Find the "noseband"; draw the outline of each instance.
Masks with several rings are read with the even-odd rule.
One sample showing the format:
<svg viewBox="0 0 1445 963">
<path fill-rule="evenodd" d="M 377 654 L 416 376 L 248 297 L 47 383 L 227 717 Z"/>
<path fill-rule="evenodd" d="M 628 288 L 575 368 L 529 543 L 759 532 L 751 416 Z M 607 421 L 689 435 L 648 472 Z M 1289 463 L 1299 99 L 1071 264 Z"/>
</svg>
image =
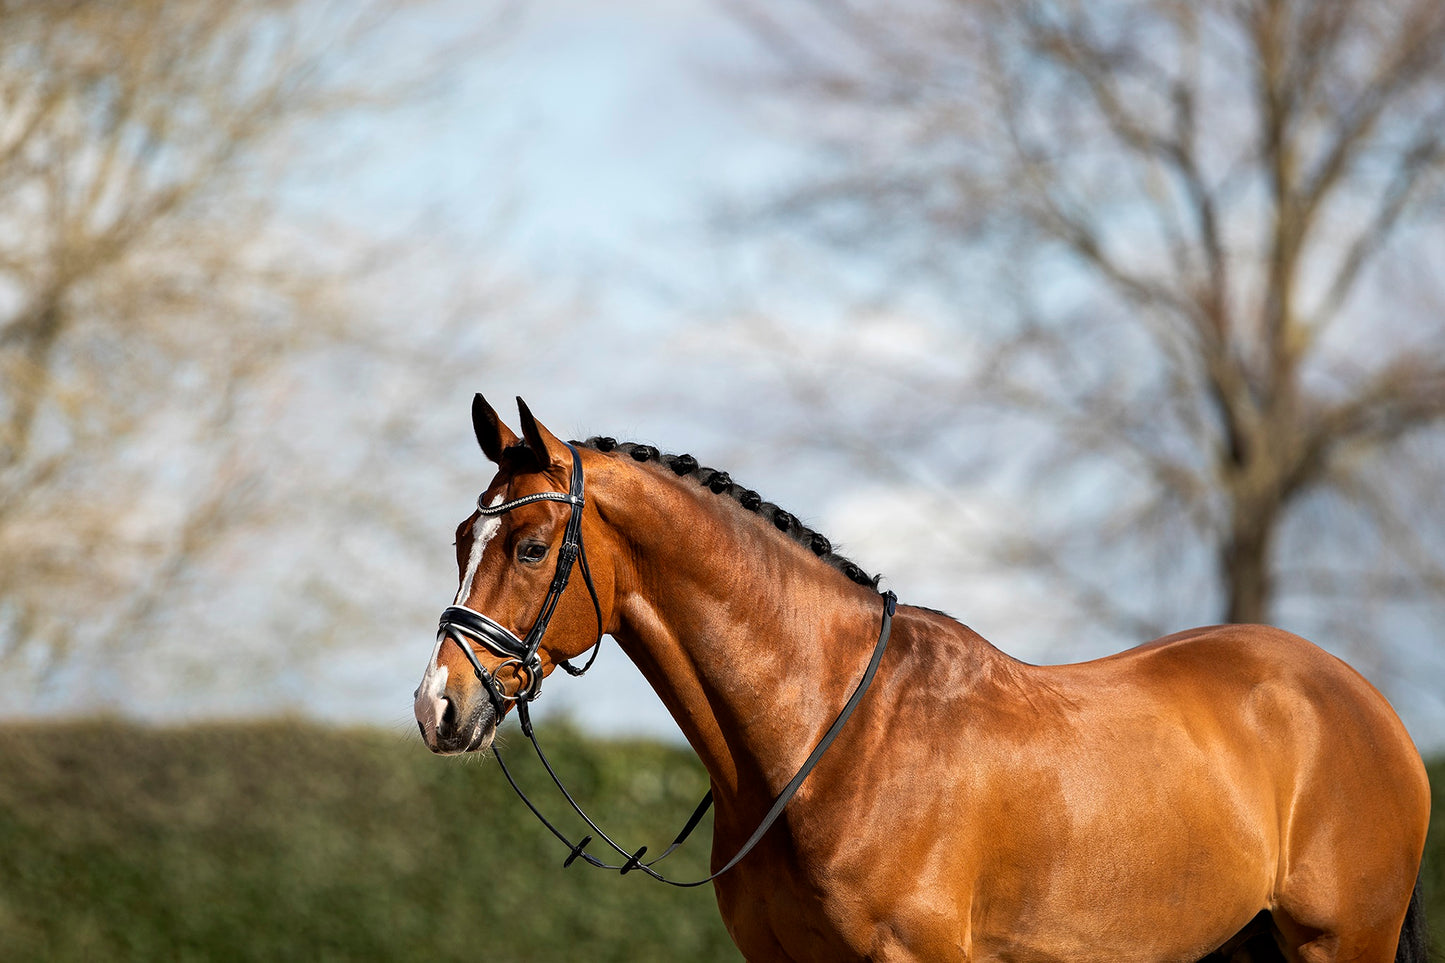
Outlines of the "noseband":
<svg viewBox="0 0 1445 963">
<path fill-rule="evenodd" d="M 585 850 L 595 837 L 588 835 L 575 843 L 546 818 L 513 778 L 494 742 L 491 749 L 511 787 L 548 830 L 570 849 L 564 868 L 580 859 L 595 867 L 629 873 L 637 870 L 657 881 L 680 887 L 700 886 L 731 870 L 758 844 L 839 733 L 868 688 L 880 664 L 889 639 L 897 599 L 892 592 L 883 593 L 884 606 L 878 639 L 863 675 L 834 720 L 794 776 L 776 798 L 754 833 L 722 868 L 703 879 L 686 882 L 671 880 L 652 868 L 680 847 L 713 804 L 711 790 L 706 794 L 671 845 L 655 858 L 644 862 L 645 846 L 633 851 L 614 841 L 581 809 L 553 769 L 535 735 L 527 705 L 539 696 L 543 673 L 538 652 L 542 637 L 568 582 L 574 562 L 579 564 L 594 607 L 599 635 L 586 664 L 579 669 L 562 659 L 556 663 L 576 677 L 585 673 L 595 661 L 604 633 L 600 605 L 591 577 L 582 541 L 583 471 L 576 446 L 567 444 L 573 459 L 569 492 L 541 492 L 489 507 L 478 498 L 478 513 L 484 517 L 497 516 L 527 504 L 543 501 L 566 502 L 571 508 L 553 580 L 537 617 L 524 640 L 490 617 L 463 605 L 448 606 L 442 613 L 437 641 L 453 636 L 472 666 L 493 707 L 498 725 L 509 703 L 516 704 L 521 728 L 532 744 L 545 769 L 569 805 L 606 844 L 626 859 L 620 864 L 607 863 Z M 512 664 L 525 679 L 514 694 L 507 694 L 496 677 L 497 670 Z M 476 642 L 505 660 L 490 673 L 481 663 L 467 640 Z"/>
<path fill-rule="evenodd" d="M 598 638 L 588 662 L 579 670 L 564 659 L 558 663 L 572 675 L 581 675 L 589 669 L 596 657 L 603 633 L 600 605 L 587 563 L 581 532 L 584 481 L 581 460 L 575 447 L 567 444 L 573 458 L 569 493 L 544 491 L 488 507 L 479 495 L 477 512 L 484 517 L 499 516 L 522 506 L 543 501 L 565 502 L 571 507 L 552 582 L 531 628 L 524 640 L 489 616 L 463 605 L 452 605 L 443 610 L 438 629 L 438 641 L 448 637 L 455 638 L 487 693 L 499 723 L 509 703 L 525 704 L 536 699 L 540 693 L 543 676 L 539 652 L 540 643 L 569 580 L 574 563 L 579 563 L 594 608 Z M 515 693 L 507 694 L 495 674 L 508 665 L 515 666 L 519 677 L 524 679 Z M 505 660 L 491 671 L 484 668 L 468 641 L 479 644 Z"/>
</svg>

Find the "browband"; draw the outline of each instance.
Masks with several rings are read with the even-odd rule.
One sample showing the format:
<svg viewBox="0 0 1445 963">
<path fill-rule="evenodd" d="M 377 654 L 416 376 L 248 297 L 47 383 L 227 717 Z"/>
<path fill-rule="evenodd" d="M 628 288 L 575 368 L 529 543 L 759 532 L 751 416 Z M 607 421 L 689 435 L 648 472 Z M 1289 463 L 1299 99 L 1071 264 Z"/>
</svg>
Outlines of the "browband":
<svg viewBox="0 0 1445 963">
<path fill-rule="evenodd" d="M 575 496 L 569 493 L 553 492 L 548 491 L 525 496 L 497 505 L 489 506 L 483 503 L 484 493 L 478 497 L 477 512 L 483 516 L 493 516 L 505 513 L 523 505 L 545 500 L 567 502 L 580 508 L 584 502 L 580 495 Z"/>
</svg>

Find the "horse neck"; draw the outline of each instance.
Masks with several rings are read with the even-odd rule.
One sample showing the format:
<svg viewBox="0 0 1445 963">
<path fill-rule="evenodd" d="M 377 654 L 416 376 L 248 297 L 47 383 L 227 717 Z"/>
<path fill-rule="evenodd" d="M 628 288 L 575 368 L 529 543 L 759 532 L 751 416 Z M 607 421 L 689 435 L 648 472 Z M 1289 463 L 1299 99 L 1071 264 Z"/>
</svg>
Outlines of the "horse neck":
<svg viewBox="0 0 1445 963">
<path fill-rule="evenodd" d="M 883 605 L 875 591 L 857 584 L 776 530 L 764 519 L 686 479 L 671 479 L 643 468 L 632 469 L 647 481 L 618 498 L 600 500 L 600 511 L 628 545 L 616 575 L 617 624 L 612 634 L 653 686 L 708 769 L 719 801 L 769 800 L 793 774 L 851 693 L 877 640 Z"/>
</svg>

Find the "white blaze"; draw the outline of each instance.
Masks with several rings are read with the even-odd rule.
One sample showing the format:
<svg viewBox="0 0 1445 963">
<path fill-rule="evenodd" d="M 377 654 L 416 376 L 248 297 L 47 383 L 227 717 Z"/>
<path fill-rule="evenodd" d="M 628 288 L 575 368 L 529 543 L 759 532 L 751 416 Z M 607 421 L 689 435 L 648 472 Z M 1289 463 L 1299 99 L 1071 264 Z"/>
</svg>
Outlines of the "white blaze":
<svg viewBox="0 0 1445 963">
<path fill-rule="evenodd" d="M 500 528 L 501 516 L 483 516 L 474 528 L 472 545 L 467 570 L 453 604 L 462 606 L 470 595 L 473 582 L 487 544 L 495 535 Z M 505 493 L 499 493 L 487 506 L 494 507 L 501 503 Z"/>
<path fill-rule="evenodd" d="M 437 663 L 444 639 L 438 638 L 415 698 L 414 709 L 415 716 L 426 732 L 428 741 L 433 739 L 446 708 L 444 694 L 448 677 L 448 668 Z M 501 522 L 500 516 L 483 516 L 473 530 L 473 538 L 467 568 L 453 605 L 464 605 L 469 596 L 486 547 L 499 530 Z M 505 493 L 499 493 L 488 505 L 493 507 L 501 503 Z"/>
<path fill-rule="evenodd" d="M 422 681 L 417 691 L 414 706 L 415 716 L 425 731 L 427 740 L 432 742 L 445 710 L 446 702 L 443 696 L 448 676 L 448 668 L 436 664 L 443 639 L 439 638 L 434 649 Z"/>
</svg>

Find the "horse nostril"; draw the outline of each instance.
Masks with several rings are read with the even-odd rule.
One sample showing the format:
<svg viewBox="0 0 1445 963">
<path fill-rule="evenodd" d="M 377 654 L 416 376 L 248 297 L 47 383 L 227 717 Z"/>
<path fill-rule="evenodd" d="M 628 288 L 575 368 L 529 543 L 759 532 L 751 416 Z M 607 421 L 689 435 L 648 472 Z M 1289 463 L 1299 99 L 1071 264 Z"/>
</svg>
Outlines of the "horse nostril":
<svg viewBox="0 0 1445 963">
<path fill-rule="evenodd" d="M 451 699 L 442 698 L 445 707 L 438 727 L 439 731 L 450 731 L 456 728 L 458 721 L 458 714 L 456 705 Z"/>
</svg>

